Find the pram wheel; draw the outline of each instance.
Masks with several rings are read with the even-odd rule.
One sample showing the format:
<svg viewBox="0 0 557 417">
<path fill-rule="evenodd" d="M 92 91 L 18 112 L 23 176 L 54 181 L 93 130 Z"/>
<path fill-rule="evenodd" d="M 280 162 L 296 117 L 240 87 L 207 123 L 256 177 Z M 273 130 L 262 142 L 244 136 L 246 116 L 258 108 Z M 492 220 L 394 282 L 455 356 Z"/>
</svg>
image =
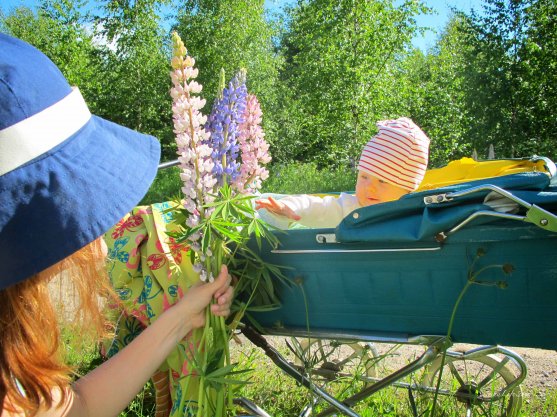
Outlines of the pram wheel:
<svg viewBox="0 0 557 417">
<path fill-rule="evenodd" d="M 375 346 L 371 343 L 308 338 L 291 338 L 289 346 L 294 354 L 294 364 L 303 373 L 310 377 L 313 383 L 326 390 L 340 399 L 345 398 L 361 390 L 372 383 L 377 374 L 376 365 L 378 361 L 378 354 Z M 309 406 L 313 408 L 316 404 Z"/>
<path fill-rule="evenodd" d="M 517 415 L 521 407 L 522 399 L 521 387 L 517 385 L 521 376 L 520 366 L 515 362 L 513 357 L 502 354 L 481 354 L 481 350 L 476 350 L 473 355 L 464 354 L 456 352 L 448 352 L 444 360 L 443 371 L 437 399 L 435 416 L 459 416 L 512 417 Z M 419 416 L 429 416 L 428 411 L 432 406 L 441 366 L 443 359 L 440 354 L 425 370 L 419 398 Z M 517 365 L 518 375 L 511 370 L 511 364 Z"/>
<path fill-rule="evenodd" d="M 367 383 L 371 382 L 366 378 L 372 378 L 376 376 L 376 363 L 377 351 L 372 343 L 306 338 L 291 338 L 291 349 L 294 353 L 294 365 L 304 369 L 318 380 L 325 381 L 336 381 L 347 378 L 358 379 Z"/>
</svg>

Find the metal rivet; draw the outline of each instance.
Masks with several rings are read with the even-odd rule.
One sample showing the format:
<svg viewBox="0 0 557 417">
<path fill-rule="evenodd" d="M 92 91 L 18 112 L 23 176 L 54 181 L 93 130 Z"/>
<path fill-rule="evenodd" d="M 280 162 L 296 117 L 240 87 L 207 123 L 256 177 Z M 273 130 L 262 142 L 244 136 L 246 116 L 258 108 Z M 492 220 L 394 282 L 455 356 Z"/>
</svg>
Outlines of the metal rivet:
<svg viewBox="0 0 557 417">
<path fill-rule="evenodd" d="M 547 226 L 548 224 L 548 220 L 546 219 L 542 219 L 541 218 L 540 223 L 543 226 Z"/>
<path fill-rule="evenodd" d="M 426 203 L 432 203 L 433 201 L 434 200 L 430 197 L 426 197 Z"/>
<path fill-rule="evenodd" d="M 359 213 L 354 213 L 353 216 L 354 219 L 358 219 L 359 217 Z"/>
<path fill-rule="evenodd" d="M 437 195 L 437 200 L 438 202 L 442 202 L 444 197 L 445 196 L 440 195 L 438 197 Z"/>
</svg>

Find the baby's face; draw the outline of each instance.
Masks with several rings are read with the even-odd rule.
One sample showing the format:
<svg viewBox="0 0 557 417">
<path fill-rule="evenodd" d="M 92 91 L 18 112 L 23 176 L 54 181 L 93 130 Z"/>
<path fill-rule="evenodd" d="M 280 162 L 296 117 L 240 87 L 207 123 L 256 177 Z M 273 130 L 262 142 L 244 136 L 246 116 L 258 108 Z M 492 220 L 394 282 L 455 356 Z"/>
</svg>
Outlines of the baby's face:
<svg viewBox="0 0 557 417">
<path fill-rule="evenodd" d="M 364 171 L 358 171 L 358 174 L 355 193 L 359 204 L 363 207 L 380 203 L 397 200 L 408 192 L 407 190 L 384 181 Z"/>
</svg>

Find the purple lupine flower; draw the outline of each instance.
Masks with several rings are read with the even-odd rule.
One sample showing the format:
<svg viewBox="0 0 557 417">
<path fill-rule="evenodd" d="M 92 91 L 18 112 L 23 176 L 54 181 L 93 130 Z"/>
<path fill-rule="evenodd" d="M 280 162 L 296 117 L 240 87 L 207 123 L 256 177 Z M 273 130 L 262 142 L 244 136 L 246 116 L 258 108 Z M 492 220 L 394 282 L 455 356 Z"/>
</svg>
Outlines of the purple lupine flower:
<svg viewBox="0 0 557 417">
<path fill-rule="evenodd" d="M 233 183 L 233 185 L 239 192 L 244 193 L 253 192 L 261 187 L 261 182 L 267 178 L 269 174 L 267 169 L 263 165 L 271 161 L 271 157 L 268 153 L 269 145 L 264 138 L 265 134 L 261 126 L 262 114 L 261 108 L 256 96 L 252 94 L 247 96 L 245 111 L 242 122 L 239 126 L 238 142 L 241 150 L 241 168 L 239 174 Z"/>
<path fill-rule="evenodd" d="M 242 71 L 232 79 L 227 88 L 223 88 L 222 95 L 215 100 L 211 113 L 204 128 L 212 134 L 208 142 L 213 150 L 211 156 L 214 164 L 213 173 L 217 178 L 219 184 L 223 184 L 226 180 L 235 181 L 239 174 L 240 170 L 240 163 L 237 161 L 239 152 L 239 146 L 237 141 L 238 131 L 238 127 L 243 121 L 243 117 L 246 106 L 247 89 L 245 83 L 245 72 Z"/>
</svg>

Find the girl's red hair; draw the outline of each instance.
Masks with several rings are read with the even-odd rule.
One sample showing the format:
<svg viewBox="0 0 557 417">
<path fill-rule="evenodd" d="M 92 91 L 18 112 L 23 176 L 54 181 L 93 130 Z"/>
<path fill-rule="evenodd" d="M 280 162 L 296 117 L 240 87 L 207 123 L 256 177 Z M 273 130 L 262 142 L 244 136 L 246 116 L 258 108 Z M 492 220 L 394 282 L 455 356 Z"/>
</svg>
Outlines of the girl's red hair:
<svg viewBox="0 0 557 417">
<path fill-rule="evenodd" d="M 4 409 L 12 413 L 24 410 L 26 415 L 34 416 L 41 407 L 49 408 L 56 404 L 53 398 L 53 391 L 59 390 L 62 394 L 61 404 L 65 403 L 72 371 L 64 362 L 60 341 L 60 322 L 65 321 L 77 323 L 82 331 L 89 335 L 101 336 L 107 327 L 99 295 L 106 295 L 109 287 L 103 265 L 104 258 L 100 238 L 55 265 L 28 279 L 0 291 L 0 410 Z M 53 285 L 48 285 L 54 277 L 59 278 L 65 294 L 76 295 L 78 302 L 73 311 L 60 314 L 59 306 L 53 305 Z M 62 305 L 65 300 L 60 297 L 59 301 Z"/>
</svg>

